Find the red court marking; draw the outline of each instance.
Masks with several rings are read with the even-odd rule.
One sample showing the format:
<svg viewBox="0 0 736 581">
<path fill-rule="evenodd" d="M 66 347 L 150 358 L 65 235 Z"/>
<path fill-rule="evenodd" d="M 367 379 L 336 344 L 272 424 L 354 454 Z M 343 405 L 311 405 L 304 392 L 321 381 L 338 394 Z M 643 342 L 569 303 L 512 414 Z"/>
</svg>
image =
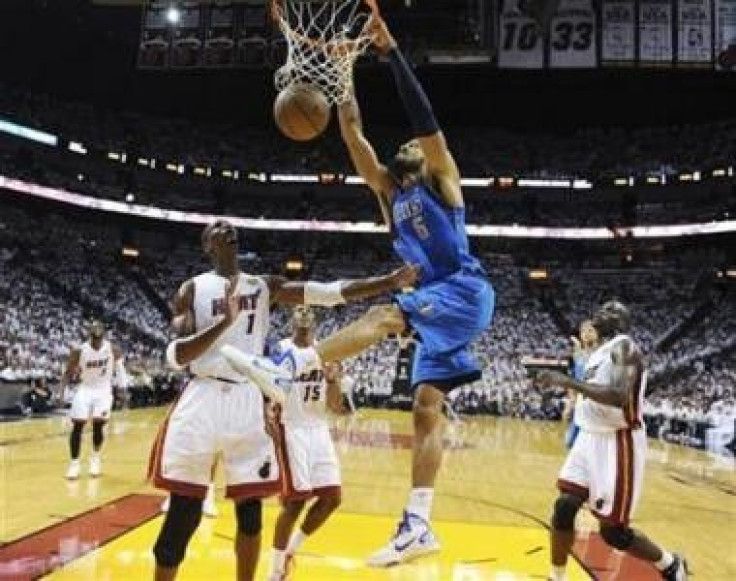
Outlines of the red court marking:
<svg viewBox="0 0 736 581">
<path fill-rule="evenodd" d="M 661 576 L 655 567 L 625 554 L 613 550 L 603 540 L 598 533 L 592 533 L 588 536 L 578 535 L 573 548 L 574 554 L 589 572 L 593 574 L 596 581 L 661 581 Z"/>
<path fill-rule="evenodd" d="M 153 518 L 159 514 L 162 497 L 154 495 L 132 494 L 111 501 L 101 506 L 30 534 L 0 547 L 0 581 L 29 581 L 40 577 L 76 559 Z"/>
</svg>

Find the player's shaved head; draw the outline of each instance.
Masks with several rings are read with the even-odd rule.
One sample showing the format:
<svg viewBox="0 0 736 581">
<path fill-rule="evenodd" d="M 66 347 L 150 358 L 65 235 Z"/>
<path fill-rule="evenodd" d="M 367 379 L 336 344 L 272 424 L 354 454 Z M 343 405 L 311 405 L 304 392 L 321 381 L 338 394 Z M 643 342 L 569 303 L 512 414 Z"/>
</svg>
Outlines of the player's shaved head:
<svg viewBox="0 0 736 581">
<path fill-rule="evenodd" d="M 94 338 L 100 338 L 104 335 L 105 331 L 105 327 L 101 320 L 95 319 L 91 321 L 89 329 L 90 335 Z"/>
<path fill-rule="evenodd" d="M 602 337 L 611 337 L 617 334 L 626 333 L 629 331 L 631 324 L 631 318 L 629 310 L 624 304 L 617 300 L 609 300 L 603 304 L 595 314 L 592 321 L 595 328 Z"/>
<path fill-rule="evenodd" d="M 202 232 L 201 237 L 202 248 L 205 253 L 211 256 L 225 252 L 230 252 L 233 248 L 237 249 L 238 236 L 236 228 L 230 221 L 223 219 L 219 219 L 206 225 Z"/>
</svg>

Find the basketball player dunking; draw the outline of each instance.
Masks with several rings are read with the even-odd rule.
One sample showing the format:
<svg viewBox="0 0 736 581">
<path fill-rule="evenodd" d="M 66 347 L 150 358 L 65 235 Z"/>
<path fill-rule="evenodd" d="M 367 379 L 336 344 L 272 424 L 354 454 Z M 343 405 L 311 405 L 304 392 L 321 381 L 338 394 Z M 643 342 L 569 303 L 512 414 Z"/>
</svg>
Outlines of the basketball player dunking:
<svg viewBox="0 0 736 581">
<path fill-rule="evenodd" d="M 458 386 L 478 379 L 482 373 L 468 346 L 490 325 L 494 304 L 494 292 L 480 263 L 469 251 L 459 172 L 426 95 L 383 20 L 374 14 L 370 24 L 375 46 L 389 61 L 403 105 L 412 125 L 415 139 L 402 145 L 388 167 L 381 163 L 363 133 L 359 109 L 354 94 L 338 108 L 341 133 L 355 166 L 377 197 L 383 216 L 393 235 L 395 252 L 406 262 L 421 267 L 421 274 L 416 291 L 397 296 L 393 304 L 373 307 L 367 315 L 322 341 L 315 348 L 317 359 L 323 362 L 339 361 L 355 355 L 388 335 L 414 331 L 418 340 L 412 375 L 414 394 L 414 433 L 411 494 L 396 533 L 386 546 L 367 558 L 370 566 L 387 566 L 439 550 L 439 543 L 429 527 L 435 480 L 442 460 L 443 404 L 446 393 Z M 269 385 L 269 376 L 244 363 L 239 369 L 258 383 Z M 280 376 L 274 371 L 270 379 L 271 386 Z"/>
<path fill-rule="evenodd" d="M 93 428 L 93 452 L 90 458 L 89 475 L 95 477 L 100 476 L 102 472 L 101 451 L 104 441 L 104 426 L 109 419 L 113 401 L 113 375 L 119 388 L 127 389 L 127 378 L 120 349 L 105 339 L 105 329 L 101 321 L 95 320 L 90 327 L 90 338 L 78 348 L 72 349 L 66 367 L 61 379 L 60 399 L 63 403 L 66 388 L 72 377 L 79 373 L 80 383 L 72 401 L 70 416 L 73 424 L 69 442 L 71 460 L 65 476 L 69 479 L 77 479 L 80 474 L 80 455 L 82 434 L 85 423 L 91 419 Z"/>
<path fill-rule="evenodd" d="M 339 462 L 331 436 L 326 413 L 342 414 L 342 395 L 339 365 L 331 364 L 322 369 L 317 368 L 306 371 L 296 377 L 281 411 L 281 430 L 280 445 L 284 470 L 281 494 L 282 508 L 277 520 L 274 537 L 274 559 L 270 581 L 285 581 L 292 567 L 294 555 L 306 538 L 315 533 L 339 506 L 341 501 L 341 483 Z M 280 350 L 291 352 L 296 359 L 311 355 L 307 349 L 314 344 L 315 315 L 312 310 L 305 307 L 296 307 L 292 318 L 293 336 L 280 342 Z M 309 508 L 298 531 L 291 534 L 306 502 L 312 498 L 316 499 Z M 298 368 L 308 367 L 297 363 Z"/>
<path fill-rule="evenodd" d="M 630 316 L 627 308 L 619 302 L 611 301 L 604 304 L 594 315 L 592 322 L 600 338 L 601 345 L 591 353 L 584 366 L 584 381 L 579 381 L 559 372 L 544 371 L 539 374 L 537 380 L 541 386 L 557 385 L 577 391 L 584 398 L 576 408 L 576 419 L 580 432 L 561 470 L 558 482 L 560 494 L 554 505 L 550 538 L 551 550 L 551 581 L 565 581 L 567 559 L 573 545 L 575 516 L 582 505 L 587 501 L 591 511 L 600 521 L 600 535 L 609 546 L 655 565 L 665 581 L 685 581 L 687 577 L 685 560 L 658 547 L 641 532 L 630 527 L 630 520 L 635 510 L 642 491 L 646 454 L 646 438 L 642 415 L 646 376 L 645 361 L 636 343 L 627 335 L 630 325 Z"/>
<path fill-rule="evenodd" d="M 220 219 L 206 227 L 202 235 L 203 250 L 212 260 L 213 270 L 186 281 L 175 295 L 172 327 L 179 337 L 167 348 L 167 360 L 173 368 L 187 368 L 193 377 L 172 408 L 153 447 L 149 472 L 157 486 L 171 492 L 170 506 L 154 548 L 157 581 L 174 580 L 190 539 L 199 524 L 215 458 L 220 453 L 226 481 L 226 496 L 234 500 L 237 525 L 235 545 L 238 581 L 253 581 L 260 549 L 262 498 L 277 493 L 280 487 L 280 476 L 274 443 L 266 428 L 263 395 L 231 368 L 220 351 L 224 347 L 238 348 L 243 353 L 262 356 L 269 327 L 270 309 L 274 303 L 327 305 L 370 297 L 414 283 L 417 269 L 407 266 L 386 276 L 352 281 L 291 283 L 280 277 L 258 277 L 241 272 L 238 263 L 238 234 L 231 223 Z"/>
</svg>

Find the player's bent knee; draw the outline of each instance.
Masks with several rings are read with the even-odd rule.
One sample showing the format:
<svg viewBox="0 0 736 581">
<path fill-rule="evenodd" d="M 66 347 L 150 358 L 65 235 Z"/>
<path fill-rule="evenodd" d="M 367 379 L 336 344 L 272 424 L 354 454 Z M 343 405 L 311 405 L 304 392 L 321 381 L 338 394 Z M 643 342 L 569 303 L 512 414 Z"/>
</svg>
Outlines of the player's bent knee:
<svg viewBox="0 0 736 581">
<path fill-rule="evenodd" d="M 295 520 L 301 513 L 305 505 L 305 501 L 297 500 L 299 501 L 288 501 L 283 504 L 283 508 L 290 517 Z"/>
<path fill-rule="evenodd" d="M 202 505 L 202 499 L 185 497 L 173 494 L 171 498 L 170 505 L 164 524 L 153 550 L 157 565 L 167 568 L 177 568 L 184 559 L 189 541 L 197 528 L 201 519 Z"/>
<path fill-rule="evenodd" d="M 242 501 L 236 504 L 236 515 L 239 532 L 248 536 L 254 536 L 260 534 L 262 527 L 262 501 L 259 499 L 252 499 Z"/>
<path fill-rule="evenodd" d="M 621 525 L 619 526 L 613 526 L 603 525 L 600 529 L 601 536 L 608 545 L 621 551 L 627 551 L 631 546 L 634 540 L 634 531 L 629 527 Z"/>
<path fill-rule="evenodd" d="M 385 335 L 400 333 L 405 330 L 405 324 L 403 315 L 398 307 L 391 305 L 380 305 L 369 308 L 368 315 L 381 330 Z"/>
<path fill-rule="evenodd" d="M 319 502 L 324 506 L 325 510 L 329 512 L 333 512 L 337 510 L 340 506 L 342 502 L 342 498 L 340 494 L 333 494 L 335 495 L 324 496 L 319 499 Z"/>
<path fill-rule="evenodd" d="M 413 402 L 413 409 L 415 413 L 426 415 L 439 415 L 442 413 L 444 398 L 444 393 L 429 385 L 423 384 L 418 387 Z"/>
<path fill-rule="evenodd" d="M 574 530 L 575 519 L 581 504 L 579 500 L 567 494 L 564 494 L 559 496 L 555 502 L 552 520 L 552 525 L 554 529 L 562 531 L 570 531 Z"/>
</svg>

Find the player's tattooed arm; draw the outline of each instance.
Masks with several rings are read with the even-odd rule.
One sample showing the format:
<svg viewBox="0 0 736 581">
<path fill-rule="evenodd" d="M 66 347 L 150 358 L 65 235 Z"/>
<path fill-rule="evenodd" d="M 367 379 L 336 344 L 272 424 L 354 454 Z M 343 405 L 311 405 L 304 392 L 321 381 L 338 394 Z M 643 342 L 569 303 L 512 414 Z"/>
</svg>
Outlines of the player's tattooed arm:
<svg viewBox="0 0 736 581">
<path fill-rule="evenodd" d="M 419 276 L 420 271 L 419 267 L 412 265 L 406 265 L 386 275 L 361 279 L 334 281 L 329 283 L 309 282 L 291 282 L 283 277 L 267 277 L 272 303 L 288 305 L 295 305 L 304 304 L 328 307 L 374 297 L 389 292 L 406 288 L 413 286 Z"/>
<path fill-rule="evenodd" d="M 434 188 L 442 197 L 445 202 L 452 207 L 459 208 L 465 206 L 461 188 L 461 180 L 459 170 L 446 142 L 443 132 L 439 132 L 431 136 L 417 138 L 424 153 L 428 173 L 432 178 Z"/>
<path fill-rule="evenodd" d="M 609 385 L 603 385 L 579 381 L 567 375 L 552 371 L 542 371 L 537 375 L 536 383 L 544 387 L 555 385 L 573 390 L 601 404 L 618 407 L 622 407 L 627 403 L 635 383 L 640 374 L 643 363 L 641 354 L 633 343 L 628 338 L 618 342 L 612 350 L 613 374 L 612 380 Z"/>
<path fill-rule="evenodd" d="M 410 65 L 401 52 L 384 19 L 374 16 L 368 24 L 376 50 L 387 57 L 395 79 L 399 95 L 425 158 L 427 172 L 433 181 L 433 186 L 447 204 L 453 207 L 463 207 L 464 203 L 460 185 L 460 173 L 454 158 L 450 151 L 443 133 L 434 114 L 431 103 Z"/>
<path fill-rule="evenodd" d="M 385 165 L 380 162 L 373 147 L 364 135 L 361 114 L 354 92 L 346 101 L 338 106 L 338 115 L 341 135 L 350 155 L 352 161 L 357 171 L 376 195 L 379 203 L 384 220 L 387 225 L 391 225 L 391 218 L 389 210 L 388 198 L 395 185 Z"/>
<path fill-rule="evenodd" d="M 167 353 L 167 358 L 173 367 L 185 367 L 204 354 L 233 322 L 237 317 L 239 311 L 237 285 L 235 281 L 229 282 L 226 288 L 225 305 L 225 311 L 223 316 L 219 321 L 196 333 L 193 305 L 194 305 L 194 284 L 190 279 L 182 285 L 173 300 L 173 316 L 171 326 L 173 331 L 177 338 L 169 346 Z"/>
</svg>

